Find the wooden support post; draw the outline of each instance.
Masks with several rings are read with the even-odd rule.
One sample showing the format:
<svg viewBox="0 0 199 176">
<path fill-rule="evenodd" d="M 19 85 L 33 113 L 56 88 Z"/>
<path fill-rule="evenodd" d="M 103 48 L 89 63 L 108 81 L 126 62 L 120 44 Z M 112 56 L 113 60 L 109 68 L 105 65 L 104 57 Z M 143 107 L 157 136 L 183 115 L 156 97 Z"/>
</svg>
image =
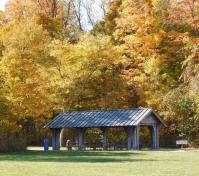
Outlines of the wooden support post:
<svg viewBox="0 0 199 176">
<path fill-rule="evenodd" d="M 103 150 L 107 150 L 108 149 L 107 142 L 107 127 L 102 127 L 102 132 L 103 140 L 102 138 L 103 146 Z"/>
<path fill-rule="evenodd" d="M 132 145 L 133 141 L 132 138 L 133 134 L 133 130 L 132 127 L 124 127 L 124 129 L 127 135 L 127 149 L 130 150 L 132 149 Z"/>
<path fill-rule="evenodd" d="M 56 129 L 52 129 L 52 150 L 55 151 L 56 149 Z"/>
<path fill-rule="evenodd" d="M 155 134 L 156 128 L 154 124 L 151 129 L 153 130 L 151 130 L 152 134 L 152 149 L 156 149 L 156 132 Z"/>
<path fill-rule="evenodd" d="M 160 126 L 158 125 L 157 124 L 156 131 L 156 149 L 159 149 L 159 130 Z"/>
<path fill-rule="evenodd" d="M 135 150 L 139 150 L 139 126 L 134 126 L 133 131 L 133 149 Z"/>
<path fill-rule="evenodd" d="M 79 137 L 79 132 L 75 127 L 75 145 L 78 149 Z"/>
<path fill-rule="evenodd" d="M 59 128 L 56 129 L 55 127 L 53 130 L 52 128 L 52 147 L 53 151 L 61 150 L 60 149 L 60 137 L 61 129 Z"/>
<path fill-rule="evenodd" d="M 159 147 L 159 126 L 157 125 L 153 125 L 152 128 L 151 133 L 152 131 L 152 148 L 154 149 L 158 149 Z"/>
<path fill-rule="evenodd" d="M 84 150 L 84 128 L 78 128 L 78 149 L 79 151 Z"/>
</svg>

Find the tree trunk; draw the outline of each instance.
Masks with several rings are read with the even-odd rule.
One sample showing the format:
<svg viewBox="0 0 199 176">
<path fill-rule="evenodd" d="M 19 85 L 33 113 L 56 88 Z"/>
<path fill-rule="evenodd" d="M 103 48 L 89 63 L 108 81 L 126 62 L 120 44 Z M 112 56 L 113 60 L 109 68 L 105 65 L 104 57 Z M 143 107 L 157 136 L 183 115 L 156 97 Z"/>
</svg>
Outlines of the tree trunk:
<svg viewBox="0 0 199 176">
<path fill-rule="evenodd" d="M 51 17 L 54 17 L 52 18 L 56 17 L 57 7 L 57 1 L 55 0 L 51 0 Z"/>
</svg>

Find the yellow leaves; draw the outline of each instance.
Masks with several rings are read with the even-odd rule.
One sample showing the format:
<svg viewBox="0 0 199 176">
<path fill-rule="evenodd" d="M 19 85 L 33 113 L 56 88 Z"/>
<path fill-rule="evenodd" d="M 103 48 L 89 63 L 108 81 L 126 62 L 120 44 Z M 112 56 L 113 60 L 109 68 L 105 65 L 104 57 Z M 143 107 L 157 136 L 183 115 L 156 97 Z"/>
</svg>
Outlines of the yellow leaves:
<svg viewBox="0 0 199 176">
<path fill-rule="evenodd" d="M 6 53 L 8 54 L 4 54 L 4 56 L 1 62 L 1 64 L 2 70 L 6 72 L 9 71 L 9 75 L 11 76 L 16 75 L 14 76 L 21 75 L 21 71 L 23 71 L 23 76 L 27 76 L 34 75 L 34 73 L 36 69 L 36 64 L 35 64 L 30 60 L 25 59 L 27 58 L 23 58 L 23 54 L 17 49 L 12 49 L 14 50 L 9 50 L 11 51 Z M 21 70 L 15 68 L 19 68 L 23 65 L 28 66 L 26 67 L 22 67 Z M 32 72 L 29 71 L 32 70 Z"/>
<path fill-rule="evenodd" d="M 0 19 L 3 20 L 1 19 L 5 18 L 5 13 L 2 11 L 0 11 Z"/>
<path fill-rule="evenodd" d="M 16 47 L 20 49 L 33 48 L 33 49 L 37 47 L 37 46 L 41 46 L 40 44 L 45 40 L 48 38 L 47 35 L 48 34 L 44 31 L 43 30 L 42 26 L 35 23 L 34 19 L 28 19 L 31 21 L 23 21 L 19 23 L 16 23 L 11 30 L 6 33 L 5 34 L 3 38 L 3 42 L 6 46 L 11 48 Z M 26 23 L 26 25 L 23 24 Z"/>
<path fill-rule="evenodd" d="M 21 117 L 26 116 L 36 116 L 40 115 L 42 109 L 46 107 L 43 101 L 47 98 L 45 94 L 47 90 L 45 77 L 42 78 L 41 72 L 40 71 L 40 67 L 33 63 L 31 61 L 24 58 L 18 53 L 17 54 L 15 50 L 7 55 L 9 56 L 4 55 L 0 66 L 4 74 L 4 87 L 7 91 L 6 97 L 12 105 L 10 108 L 13 114 L 21 116 Z M 42 113 L 47 113 L 43 111 L 42 111 Z"/>
<path fill-rule="evenodd" d="M 19 50 L 21 54 L 24 58 L 29 59 L 36 63 L 45 64 L 47 64 L 50 60 L 47 51 L 47 44 L 50 40 L 50 38 L 47 31 L 44 30 L 42 26 L 37 24 L 34 18 L 29 18 L 31 19 L 23 20 L 18 23 L 13 23 L 10 27 L 9 25 L 7 29 L 3 30 L 2 41 L 2 42 L 5 47 L 4 54 L 11 52 L 9 51 L 14 49 Z"/>
<path fill-rule="evenodd" d="M 145 72 L 146 74 L 151 75 L 151 77 L 155 78 L 159 74 L 160 70 L 159 70 L 161 62 L 160 63 L 160 59 L 158 55 L 156 54 L 152 55 L 151 55 L 149 59 L 144 62 L 144 64 L 142 64 Z"/>
<path fill-rule="evenodd" d="M 199 97 L 198 95 L 195 99 L 196 106 L 196 110 L 199 115 Z"/>
<path fill-rule="evenodd" d="M 53 74 L 50 79 L 50 83 L 53 88 L 54 92 L 54 96 L 59 99 L 61 109 L 66 109 L 70 108 L 70 104 L 77 101 L 80 95 L 85 94 L 89 97 L 93 95 L 87 95 L 90 91 L 89 86 L 98 86 L 92 82 L 106 72 L 112 72 L 112 67 L 118 63 L 120 52 L 111 42 L 110 37 L 101 35 L 95 36 L 85 35 L 75 44 L 71 44 L 67 41 L 62 41 L 56 40 L 52 42 L 49 46 L 51 56 L 53 56 L 55 60 L 54 65 L 50 68 Z M 95 80 L 97 81 L 101 81 L 103 80 Z"/>
<path fill-rule="evenodd" d="M 48 82 L 49 76 L 45 67 L 45 64 L 48 62 L 49 58 L 46 45 L 49 41 L 49 37 L 47 32 L 43 28 L 41 25 L 38 25 L 34 18 L 29 18 L 29 19 L 14 23 L 5 30 L 2 39 L 4 47 L 2 59 L 0 63 L 1 73 L 3 76 L 3 82 L 4 96 L 8 100 L 9 104 L 9 110 L 15 115 L 21 117 L 33 116 L 36 117 L 43 115 L 48 116 L 51 112 L 51 105 L 48 98 L 49 92 L 49 84 Z"/>
<path fill-rule="evenodd" d="M 2 11 L 0 11 L 0 30 L 1 28 L 5 23 L 6 21 L 5 17 L 5 13 Z"/>
<path fill-rule="evenodd" d="M 50 43 L 52 44 L 49 44 L 50 54 L 53 57 L 57 58 L 59 61 L 57 62 L 65 61 L 66 61 L 66 62 L 71 60 L 71 56 L 70 58 L 71 54 L 70 53 L 72 52 L 73 48 L 72 44 L 70 44 L 67 40 L 63 41 L 57 40 L 55 40 Z"/>
<path fill-rule="evenodd" d="M 80 54 L 79 56 L 91 65 L 92 65 L 92 63 L 96 64 L 105 63 L 110 63 L 117 62 L 118 58 L 119 54 L 120 55 L 119 51 L 115 48 L 111 42 L 109 37 L 100 35 L 95 37 L 86 35 L 80 41 L 75 47 L 75 53 L 79 53 Z M 90 62 L 89 60 L 90 58 Z M 82 52 L 83 51 L 85 52 Z"/>
</svg>

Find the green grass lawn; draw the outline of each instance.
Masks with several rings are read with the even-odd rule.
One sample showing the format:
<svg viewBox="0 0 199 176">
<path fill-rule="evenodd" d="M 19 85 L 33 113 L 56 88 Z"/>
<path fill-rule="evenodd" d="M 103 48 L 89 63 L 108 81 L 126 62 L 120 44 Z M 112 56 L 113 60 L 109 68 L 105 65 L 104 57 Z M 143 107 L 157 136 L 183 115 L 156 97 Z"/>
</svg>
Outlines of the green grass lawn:
<svg viewBox="0 0 199 176">
<path fill-rule="evenodd" d="M 70 152 L 63 151 L 59 152 L 53 152 L 45 153 L 41 151 L 26 151 L 28 152 L 23 152 L 8 154 L 0 154 L 0 175 L 3 176 L 113 176 L 181 176 L 199 176 L 199 152 L 168 152 L 146 151 L 130 151 L 132 152 L 124 151 L 95 151 L 76 152 L 78 151 Z"/>
</svg>

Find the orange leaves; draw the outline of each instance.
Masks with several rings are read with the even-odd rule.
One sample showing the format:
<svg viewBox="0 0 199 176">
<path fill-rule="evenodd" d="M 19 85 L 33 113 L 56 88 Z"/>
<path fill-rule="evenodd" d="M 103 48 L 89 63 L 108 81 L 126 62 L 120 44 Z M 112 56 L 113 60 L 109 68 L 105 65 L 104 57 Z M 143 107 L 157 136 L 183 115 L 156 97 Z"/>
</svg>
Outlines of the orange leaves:
<svg viewBox="0 0 199 176">
<path fill-rule="evenodd" d="M 162 38 L 164 34 L 161 30 L 158 22 L 153 15 L 154 14 L 148 13 L 148 9 L 152 7 L 147 3 L 151 3 L 148 1 L 144 3 L 143 5 L 141 1 L 133 1 L 125 0 L 127 1 L 123 1 L 121 8 L 120 15 L 116 21 L 116 30 L 114 34 L 115 38 L 121 42 L 126 47 L 123 47 L 129 50 L 127 51 L 135 54 L 138 53 L 144 56 L 150 55 L 150 52 L 155 49 L 158 48 L 161 42 Z"/>
<path fill-rule="evenodd" d="M 34 11 L 34 9 L 29 7 L 33 5 L 34 4 L 30 1 L 32 0 L 10 0 L 6 5 L 6 11 L 5 9 L 7 17 L 10 20 L 15 20 L 17 21 L 23 18 L 23 19 L 29 17 L 31 17 L 33 15 Z"/>
</svg>

